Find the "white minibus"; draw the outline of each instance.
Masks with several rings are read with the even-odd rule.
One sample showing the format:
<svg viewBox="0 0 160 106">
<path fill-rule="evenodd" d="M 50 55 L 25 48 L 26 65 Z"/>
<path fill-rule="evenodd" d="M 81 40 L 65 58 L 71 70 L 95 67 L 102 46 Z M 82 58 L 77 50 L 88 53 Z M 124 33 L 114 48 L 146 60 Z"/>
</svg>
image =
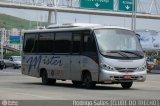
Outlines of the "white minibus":
<svg viewBox="0 0 160 106">
<path fill-rule="evenodd" d="M 76 85 L 82 84 L 87 88 L 93 88 L 97 84 L 121 84 L 122 87 L 126 89 L 130 88 L 135 81 L 141 82 L 145 81 L 146 77 L 146 63 L 143 51 L 138 38 L 134 32 L 129 29 L 115 26 L 90 25 L 88 24 L 67 24 L 59 26 L 52 26 L 47 29 L 35 30 L 25 31 L 24 36 L 23 45 L 22 68 L 22 74 L 23 74 L 35 77 L 42 78 L 42 84 L 52 84 L 56 83 L 56 80 L 70 80 Z"/>
</svg>

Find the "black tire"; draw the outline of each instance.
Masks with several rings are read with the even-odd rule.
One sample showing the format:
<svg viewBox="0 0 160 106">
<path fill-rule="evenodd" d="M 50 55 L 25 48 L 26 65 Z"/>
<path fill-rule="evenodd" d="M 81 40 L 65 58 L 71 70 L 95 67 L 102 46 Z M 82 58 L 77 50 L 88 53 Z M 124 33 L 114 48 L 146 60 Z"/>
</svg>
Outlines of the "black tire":
<svg viewBox="0 0 160 106">
<path fill-rule="evenodd" d="M 41 76 L 42 80 L 42 84 L 47 85 L 49 84 L 49 81 L 48 76 L 46 71 L 44 71 L 46 70 L 42 71 Z"/>
<path fill-rule="evenodd" d="M 4 66 L 2 65 L 1 65 L 0 68 L 2 71 Z"/>
<path fill-rule="evenodd" d="M 7 67 L 5 63 L 4 66 L 5 70 Z"/>
<path fill-rule="evenodd" d="M 13 68 L 16 69 L 17 69 L 17 67 L 14 63 Z"/>
<path fill-rule="evenodd" d="M 82 84 L 84 82 L 78 81 L 76 81 L 72 80 L 73 85 L 77 86 Z"/>
<path fill-rule="evenodd" d="M 94 88 L 96 84 L 92 81 L 92 78 L 90 73 L 88 72 L 84 74 L 83 77 L 83 83 L 85 87 L 85 88 L 90 89 Z"/>
<path fill-rule="evenodd" d="M 51 85 L 54 85 L 56 83 L 56 79 L 50 79 L 49 77 L 48 81 L 49 79 L 49 83 L 47 84 Z"/>
<path fill-rule="evenodd" d="M 48 78 L 48 75 L 46 71 L 44 71 L 46 70 L 42 71 L 41 76 L 42 80 L 42 84 L 47 85 L 51 85 L 56 83 L 56 79 L 52 79 Z"/>
<path fill-rule="evenodd" d="M 18 67 L 14 66 L 14 69 L 18 69 Z"/>
<path fill-rule="evenodd" d="M 134 82 L 122 82 L 121 85 L 124 89 L 128 89 L 131 88 L 131 87 L 133 83 Z"/>
</svg>

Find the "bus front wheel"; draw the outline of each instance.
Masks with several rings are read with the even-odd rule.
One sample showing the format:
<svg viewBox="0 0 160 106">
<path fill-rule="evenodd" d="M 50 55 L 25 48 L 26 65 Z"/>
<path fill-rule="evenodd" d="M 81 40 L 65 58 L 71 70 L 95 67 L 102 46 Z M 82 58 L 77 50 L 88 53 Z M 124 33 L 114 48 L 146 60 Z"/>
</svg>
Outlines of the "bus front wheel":
<svg viewBox="0 0 160 106">
<path fill-rule="evenodd" d="M 132 86 L 133 82 L 122 82 L 121 85 L 124 89 L 128 89 Z"/>
<path fill-rule="evenodd" d="M 92 79 L 91 74 L 87 72 L 88 73 L 85 73 L 83 77 L 83 81 L 85 88 L 89 89 L 94 88 L 96 84 L 92 81 Z"/>
</svg>

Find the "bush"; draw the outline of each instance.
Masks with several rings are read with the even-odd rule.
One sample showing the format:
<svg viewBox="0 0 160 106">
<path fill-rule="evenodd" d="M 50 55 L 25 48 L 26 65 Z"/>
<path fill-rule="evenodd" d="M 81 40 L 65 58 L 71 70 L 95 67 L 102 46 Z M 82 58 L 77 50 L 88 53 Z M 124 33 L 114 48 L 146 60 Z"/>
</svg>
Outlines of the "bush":
<svg viewBox="0 0 160 106">
<path fill-rule="evenodd" d="M 5 54 L 4 55 L 4 59 L 9 59 L 10 56 L 20 56 L 20 52 L 10 52 Z"/>
</svg>

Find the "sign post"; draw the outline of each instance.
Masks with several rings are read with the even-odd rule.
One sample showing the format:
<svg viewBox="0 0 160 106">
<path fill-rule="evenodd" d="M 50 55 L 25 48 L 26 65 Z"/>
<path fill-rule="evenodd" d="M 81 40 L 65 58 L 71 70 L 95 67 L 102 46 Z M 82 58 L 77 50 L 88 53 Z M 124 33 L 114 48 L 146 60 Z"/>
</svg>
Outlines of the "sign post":
<svg viewBox="0 0 160 106">
<path fill-rule="evenodd" d="M 136 31 L 136 18 L 137 4 L 137 0 L 119 0 L 118 9 L 120 11 L 128 12 L 132 12 L 132 16 L 131 29 L 134 31 Z"/>
<path fill-rule="evenodd" d="M 114 0 L 80 0 L 80 8 L 96 9 L 107 10 L 113 10 L 114 8 Z"/>
<path fill-rule="evenodd" d="M 137 0 L 132 1 L 134 2 L 133 5 L 133 10 L 135 10 L 131 12 L 133 13 L 134 11 L 134 25 L 132 26 L 134 26 L 132 30 L 134 30 L 135 33 L 136 31 L 136 22 L 137 14 L 136 16 L 137 8 Z"/>
</svg>

